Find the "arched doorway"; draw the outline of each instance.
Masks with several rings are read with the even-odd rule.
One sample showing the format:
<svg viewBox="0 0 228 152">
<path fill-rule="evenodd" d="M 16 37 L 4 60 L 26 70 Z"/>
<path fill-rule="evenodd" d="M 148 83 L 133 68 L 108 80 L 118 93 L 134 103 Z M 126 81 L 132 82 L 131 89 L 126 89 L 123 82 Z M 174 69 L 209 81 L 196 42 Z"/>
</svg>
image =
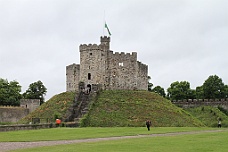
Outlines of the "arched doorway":
<svg viewBox="0 0 228 152">
<path fill-rule="evenodd" d="M 90 94 L 92 87 L 89 83 L 87 86 L 87 90 L 88 90 Z"/>
</svg>

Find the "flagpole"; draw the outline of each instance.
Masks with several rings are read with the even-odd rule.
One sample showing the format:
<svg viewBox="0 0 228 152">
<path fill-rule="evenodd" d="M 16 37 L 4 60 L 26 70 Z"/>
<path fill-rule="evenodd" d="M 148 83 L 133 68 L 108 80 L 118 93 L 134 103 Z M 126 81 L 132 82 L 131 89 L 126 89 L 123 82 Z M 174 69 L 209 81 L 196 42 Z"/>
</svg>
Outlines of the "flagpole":
<svg viewBox="0 0 228 152">
<path fill-rule="evenodd" d="M 105 36 L 104 32 L 105 26 L 105 11 L 104 9 L 104 13 L 103 24 L 102 28 L 103 26 L 103 36 Z"/>
</svg>

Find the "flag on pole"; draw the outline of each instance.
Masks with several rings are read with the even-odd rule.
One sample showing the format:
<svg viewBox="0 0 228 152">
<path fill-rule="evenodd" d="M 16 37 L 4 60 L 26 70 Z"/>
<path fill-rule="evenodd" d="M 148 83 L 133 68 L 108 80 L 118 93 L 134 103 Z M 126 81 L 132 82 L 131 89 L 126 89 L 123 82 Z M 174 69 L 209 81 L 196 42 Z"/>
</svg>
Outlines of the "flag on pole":
<svg viewBox="0 0 228 152">
<path fill-rule="evenodd" d="M 111 35 L 111 33 L 105 21 L 105 27 L 107 30 L 109 34 L 110 37 Z"/>
</svg>

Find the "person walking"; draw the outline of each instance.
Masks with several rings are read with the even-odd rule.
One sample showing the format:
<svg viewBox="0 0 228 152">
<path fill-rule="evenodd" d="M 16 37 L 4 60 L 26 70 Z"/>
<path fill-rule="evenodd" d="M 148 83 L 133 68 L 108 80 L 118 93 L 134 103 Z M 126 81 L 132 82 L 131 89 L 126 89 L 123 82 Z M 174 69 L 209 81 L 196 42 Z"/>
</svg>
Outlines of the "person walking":
<svg viewBox="0 0 228 152">
<path fill-rule="evenodd" d="M 218 120 L 218 128 L 221 128 L 221 120 Z"/>
<path fill-rule="evenodd" d="M 151 122 L 152 121 L 148 120 L 147 119 L 146 124 L 148 131 L 150 131 Z"/>
</svg>

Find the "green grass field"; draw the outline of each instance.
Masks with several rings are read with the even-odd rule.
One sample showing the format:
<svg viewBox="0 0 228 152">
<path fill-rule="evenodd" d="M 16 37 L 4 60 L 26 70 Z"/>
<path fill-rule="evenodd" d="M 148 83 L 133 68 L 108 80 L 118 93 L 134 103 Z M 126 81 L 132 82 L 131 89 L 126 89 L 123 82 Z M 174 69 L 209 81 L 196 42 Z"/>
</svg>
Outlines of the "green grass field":
<svg viewBox="0 0 228 152">
<path fill-rule="evenodd" d="M 129 151 L 134 152 L 143 151 L 168 152 L 172 151 L 179 152 L 194 152 L 198 151 L 201 152 L 216 151 L 223 152 L 227 151 L 228 147 L 227 141 L 228 137 L 228 129 L 223 127 L 221 132 L 198 132 L 197 134 L 185 135 L 164 136 L 156 137 L 147 137 L 128 139 L 111 140 L 107 141 L 91 142 L 72 144 L 53 146 L 34 148 L 27 149 L 15 150 L 15 152 L 36 152 L 40 151 L 57 152 L 65 152 L 84 151 L 88 152 L 95 151 L 123 151 L 121 152 Z M 215 128 L 208 128 L 186 127 L 164 127 L 152 128 L 150 132 L 144 127 L 121 127 L 99 128 L 87 127 L 89 128 L 65 128 L 47 129 L 24 131 L 0 132 L 0 142 L 13 141 L 35 141 L 58 140 L 63 140 L 82 139 L 103 137 L 126 136 L 131 136 L 141 134 L 159 134 L 163 133 L 186 132 L 194 131 L 215 130 L 215 131 L 219 129 Z"/>
<path fill-rule="evenodd" d="M 74 128 L 66 128 L 65 127 L 61 128 L 46 129 L 34 130 L 18 131 L 4 132 L 0 132 L 0 142 L 10 142 L 17 141 L 15 142 L 26 141 L 42 141 L 63 140 L 69 140 L 80 139 L 93 138 L 104 137 L 125 136 L 130 136 L 142 134 L 157 134 L 161 133 L 182 132 L 190 131 L 209 130 L 215 130 L 218 128 L 190 127 L 155 127 L 151 128 L 151 132 L 147 131 L 146 127 L 96 127 Z"/>
</svg>

